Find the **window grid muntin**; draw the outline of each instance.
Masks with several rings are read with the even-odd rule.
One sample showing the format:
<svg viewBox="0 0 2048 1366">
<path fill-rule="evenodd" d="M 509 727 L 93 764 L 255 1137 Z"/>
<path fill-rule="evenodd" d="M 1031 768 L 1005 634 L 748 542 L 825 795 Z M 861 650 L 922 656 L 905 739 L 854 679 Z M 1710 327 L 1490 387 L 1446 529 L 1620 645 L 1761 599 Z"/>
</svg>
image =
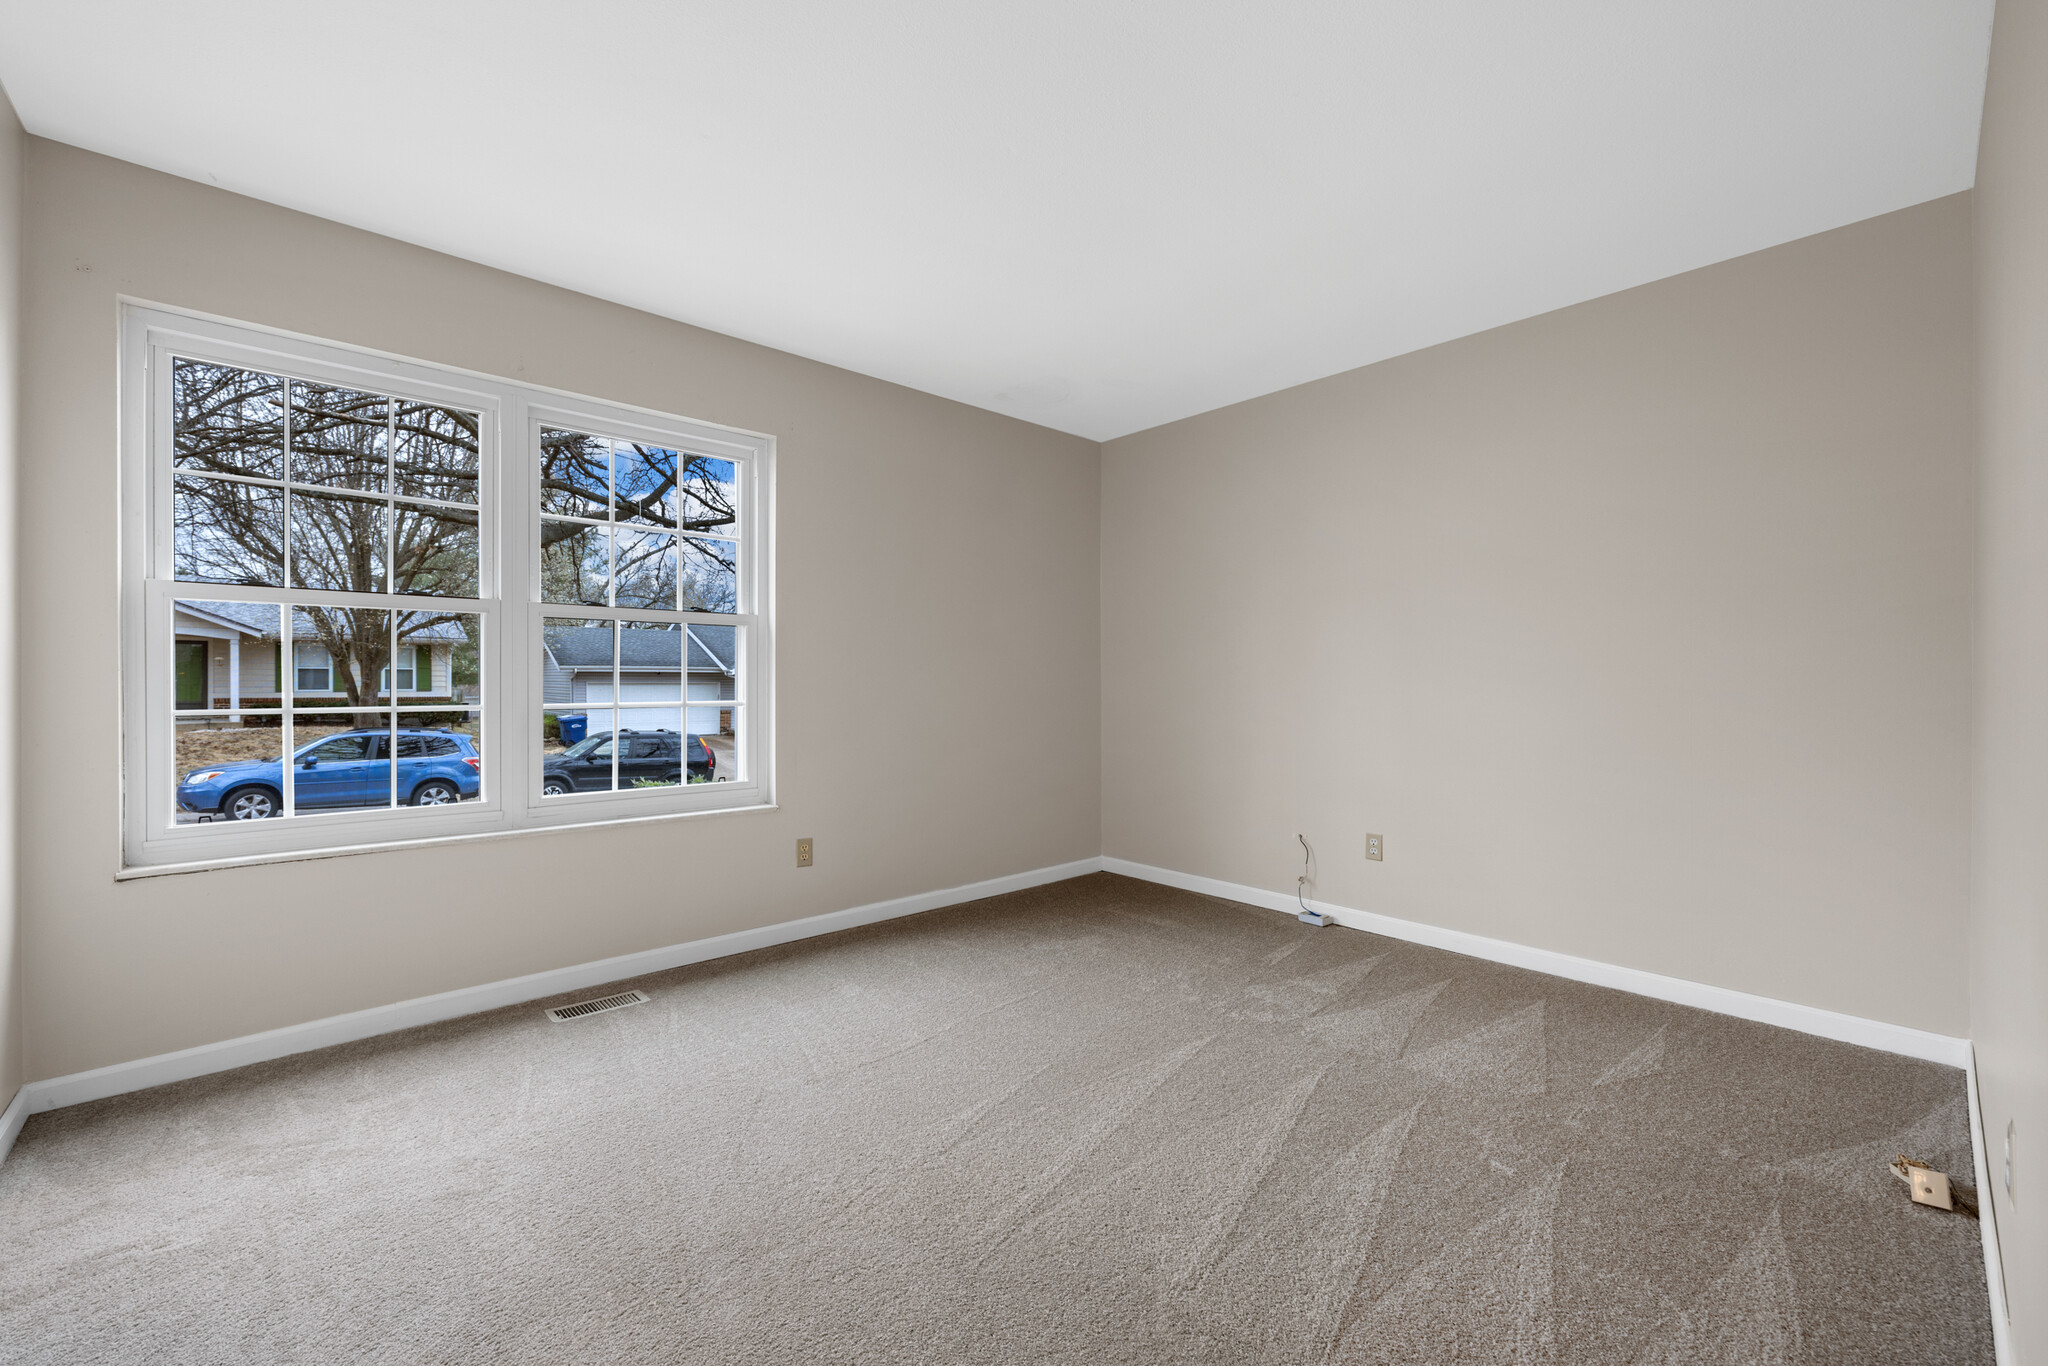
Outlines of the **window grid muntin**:
<svg viewBox="0 0 2048 1366">
<path fill-rule="evenodd" d="M 261 476 L 176 468 L 167 472 L 175 479 L 238 483 L 283 489 L 287 481 Z M 364 491 L 301 483 L 294 486 L 314 493 L 372 501 L 383 501 L 382 496 Z M 476 512 L 475 505 L 434 499 L 413 495 L 396 495 L 396 502 L 466 512 Z M 549 516 L 556 520 L 579 520 L 566 517 Z"/>
</svg>

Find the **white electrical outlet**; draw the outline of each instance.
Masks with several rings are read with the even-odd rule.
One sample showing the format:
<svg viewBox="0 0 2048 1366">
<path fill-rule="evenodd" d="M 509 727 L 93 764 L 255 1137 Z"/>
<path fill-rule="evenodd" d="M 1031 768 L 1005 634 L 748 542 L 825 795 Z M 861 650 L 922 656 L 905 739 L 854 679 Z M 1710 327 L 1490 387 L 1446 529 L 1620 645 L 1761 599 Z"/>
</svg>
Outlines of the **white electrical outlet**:
<svg viewBox="0 0 2048 1366">
<path fill-rule="evenodd" d="M 1910 1198 L 1917 1203 L 1948 1210 L 1954 1209 L 1949 1178 L 1945 1173 L 1929 1169 L 1915 1167 L 1910 1172 Z"/>
<path fill-rule="evenodd" d="M 1383 861 L 1383 852 L 1382 835 L 1369 832 L 1366 836 L 1366 844 L 1365 857 L 1372 861 Z"/>
</svg>

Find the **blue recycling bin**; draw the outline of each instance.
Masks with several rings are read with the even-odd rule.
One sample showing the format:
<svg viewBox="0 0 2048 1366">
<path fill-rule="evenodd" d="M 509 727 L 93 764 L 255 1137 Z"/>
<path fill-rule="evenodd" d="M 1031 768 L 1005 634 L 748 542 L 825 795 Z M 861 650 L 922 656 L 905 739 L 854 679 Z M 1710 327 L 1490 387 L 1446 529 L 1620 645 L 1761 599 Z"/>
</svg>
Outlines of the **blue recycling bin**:
<svg viewBox="0 0 2048 1366">
<path fill-rule="evenodd" d="M 571 746 L 585 739 L 587 731 L 587 714 L 582 714 L 557 715 L 558 727 L 562 743 L 566 746 Z"/>
</svg>

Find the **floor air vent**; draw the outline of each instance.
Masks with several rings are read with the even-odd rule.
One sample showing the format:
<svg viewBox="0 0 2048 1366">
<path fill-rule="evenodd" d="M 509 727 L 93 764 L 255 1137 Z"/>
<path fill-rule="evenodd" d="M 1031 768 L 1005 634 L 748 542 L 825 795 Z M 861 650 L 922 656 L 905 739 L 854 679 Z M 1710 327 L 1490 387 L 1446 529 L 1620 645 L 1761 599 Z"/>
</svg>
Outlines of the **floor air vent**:
<svg viewBox="0 0 2048 1366">
<path fill-rule="evenodd" d="M 593 1014 L 645 1003 L 651 999 L 637 990 L 607 996 L 547 1010 L 546 1014 L 552 1021 L 561 1022 Z"/>
</svg>

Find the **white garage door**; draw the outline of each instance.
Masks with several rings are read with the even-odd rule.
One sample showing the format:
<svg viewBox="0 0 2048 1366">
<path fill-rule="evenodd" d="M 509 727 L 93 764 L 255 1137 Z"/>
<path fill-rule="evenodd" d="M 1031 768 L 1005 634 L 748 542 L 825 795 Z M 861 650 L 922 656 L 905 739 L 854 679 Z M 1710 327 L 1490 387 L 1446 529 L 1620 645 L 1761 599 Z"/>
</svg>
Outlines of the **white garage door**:
<svg viewBox="0 0 2048 1366">
<path fill-rule="evenodd" d="M 620 726 L 630 730 L 682 730 L 682 707 L 673 706 L 666 708 L 638 708 L 621 714 Z M 625 682 L 619 700 L 625 703 L 654 702 L 679 702 L 676 683 L 641 683 Z M 587 691 L 588 704 L 594 709 L 590 713 L 588 733 L 595 734 L 610 730 L 612 713 L 595 710 L 612 702 L 609 682 L 590 684 Z"/>
<path fill-rule="evenodd" d="M 716 734 L 719 730 L 719 707 L 691 706 L 689 710 L 689 732 L 699 734 Z M 689 686 L 689 697 L 692 702 L 702 699 L 716 701 L 719 697 L 720 685 L 715 682 L 692 682 Z"/>
</svg>

